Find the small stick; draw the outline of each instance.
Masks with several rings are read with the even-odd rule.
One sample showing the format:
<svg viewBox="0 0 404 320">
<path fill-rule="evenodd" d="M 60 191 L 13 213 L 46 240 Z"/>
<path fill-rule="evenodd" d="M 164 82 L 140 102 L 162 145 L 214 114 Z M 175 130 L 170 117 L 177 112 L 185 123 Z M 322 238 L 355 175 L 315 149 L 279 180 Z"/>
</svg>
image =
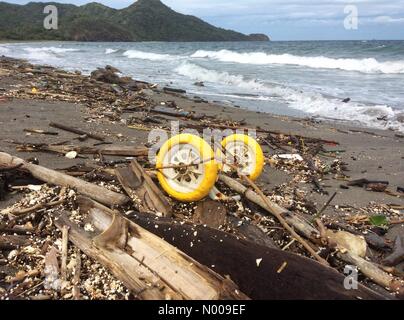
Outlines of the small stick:
<svg viewBox="0 0 404 320">
<path fill-rule="evenodd" d="M 285 261 L 280 267 L 277 271 L 278 274 L 282 273 L 287 266 L 288 263 Z"/>
<path fill-rule="evenodd" d="M 63 226 L 62 231 L 62 247 L 61 266 L 61 276 L 62 280 L 67 280 L 67 265 L 68 245 L 68 233 L 69 229 L 68 226 Z"/>
<path fill-rule="evenodd" d="M 80 286 L 79 288 L 81 273 L 81 253 L 79 249 L 77 247 L 76 252 L 76 262 L 74 270 L 73 285 L 72 291 L 73 299 L 76 300 L 80 300 Z"/>
<path fill-rule="evenodd" d="M 47 131 L 39 129 L 24 129 L 24 132 L 31 133 L 40 134 L 49 135 L 53 135 L 55 136 L 59 134 L 56 132 Z"/>
<path fill-rule="evenodd" d="M 404 219 L 400 220 L 391 221 L 390 224 L 393 225 L 400 224 L 404 224 Z"/>
<path fill-rule="evenodd" d="M 311 221 L 314 221 L 321 216 L 323 212 L 324 212 L 334 199 L 336 197 L 337 193 L 338 192 L 334 192 L 334 193 L 325 204 L 319 212 L 318 210 L 318 213 L 313 216 L 313 220 Z"/>
<path fill-rule="evenodd" d="M 25 216 L 30 213 L 37 211 L 41 209 L 48 208 L 62 204 L 65 200 L 66 199 L 60 199 L 60 200 L 48 203 L 43 203 L 35 205 L 33 207 L 21 209 L 22 210 L 17 210 L 10 212 L 12 215 L 16 216 L 15 220 L 16 220 Z"/>
<path fill-rule="evenodd" d="M 214 156 L 213 158 L 207 159 L 200 162 L 188 164 L 180 165 L 175 165 L 160 167 L 159 167 L 154 170 L 176 169 L 187 168 L 200 165 L 215 160 Z"/>
<path fill-rule="evenodd" d="M 38 204 L 32 207 L 14 211 L 10 212 L 12 216 L 16 216 L 12 219 L 14 221 L 19 220 L 23 218 L 32 212 L 34 212 L 44 208 L 50 208 L 62 204 L 67 200 L 64 196 L 66 192 L 66 187 L 62 187 L 58 196 L 59 200 L 48 203 L 46 203 Z"/>
<path fill-rule="evenodd" d="M 292 241 L 291 241 L 286 245 L 282 248 L 282 251 L 284 251 L 288 249 L 295 241 L 296 243 L 296 239 L 292 239 Z"/>
<path fill-rule="evenodd" d="M 87 135 L 87 136 L 96 140 L 103 141 L 105 140 L 105 138 L 99 135 L 86 132 L 80 129 L 69 127 L 65 125 L 57 123 L 53 123 L 53 122 L 49 124 L 49 126 L 66 131 L 81 135 Z"/>
</svg>

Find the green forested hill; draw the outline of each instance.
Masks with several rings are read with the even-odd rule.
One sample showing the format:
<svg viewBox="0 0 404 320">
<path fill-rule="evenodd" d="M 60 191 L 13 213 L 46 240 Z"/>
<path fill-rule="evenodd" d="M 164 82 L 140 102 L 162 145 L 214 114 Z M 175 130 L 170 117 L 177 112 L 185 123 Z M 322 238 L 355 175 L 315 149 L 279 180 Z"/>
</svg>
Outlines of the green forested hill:
<svg viewBox="0 0 404 320">
<path fill-rule="evenodd" d="M 255 34 L 250 36 L 233 31 L 215 27 L 196 17 L 177 13 L 165 5 L 159 0 L 139 0 L 125 9 L 118 10 L 96 3 L 79 6 L 51 2 L 47 3 L 31 2 L 25 5 L 18 5 L 0 2 L 0 39 L 19 40 L 57 40 L 90 41 L 266 41 L 270 39 L 264 35 Z M 43 26 L 43 21 L 46 15 L 43 11 L 44 7 L 51 4 L 58 8 L 59 23 L 58 30 L 46 30 Z"/>
</svg>

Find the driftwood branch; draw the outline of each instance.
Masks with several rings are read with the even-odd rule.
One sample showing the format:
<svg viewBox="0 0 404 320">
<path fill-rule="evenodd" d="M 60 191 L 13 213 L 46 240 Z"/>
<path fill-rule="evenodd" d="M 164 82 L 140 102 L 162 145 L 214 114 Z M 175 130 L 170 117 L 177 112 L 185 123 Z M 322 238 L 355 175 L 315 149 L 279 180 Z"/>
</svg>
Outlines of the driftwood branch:
<svg viewBox="0 0 404 320">
<path fill-rule="evenodd" d="M 125 195 L 111 191 L 102 187 L 87 182 L 47 168 L 29 163 L 21 159 L 5 153 L 0 153 L 0 167 L 7 167 L 19 165 L 21 164 L 21 169 L 24 169 L 28 171 L 36 178 L 40 180 L 51 184 L 74 188 L 80 193 L 109 206 L 120 205 L 127 203 L 129 199 Z"/>
<path fill-rule="evenodd" d="M 72 151 L 76 151 L 77 153 L 82 155 L 91 154 L 95 154 L 117 156 L 137 157 L 144 156 L 148 156 L 149 149 L 144 147 L 122 146 L 110 145 L 99 147 L 82 146 L 68 145 L 45 145 L 41 144 L 37 145 L 33 144 L 25 144 L 17 146 L 17 151 L 32 152 L 42 152 L 44 151 L 57 153 L 61 154 L 65 154 Z"/>
</svg>

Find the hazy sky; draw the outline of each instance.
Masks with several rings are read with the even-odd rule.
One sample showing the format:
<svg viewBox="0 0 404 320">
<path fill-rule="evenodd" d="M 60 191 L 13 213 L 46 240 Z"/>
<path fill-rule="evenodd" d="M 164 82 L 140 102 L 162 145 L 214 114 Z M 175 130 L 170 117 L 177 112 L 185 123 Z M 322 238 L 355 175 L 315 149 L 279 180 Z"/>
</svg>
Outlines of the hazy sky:
<svg viewBox="0 0 404 320">
<path fill-rule="evenodd" d="M 161 0 L 166 4 L 178 12 L 195 15 L 214 25 L 247 33 L 266 33 L 275 40 L 302 40 L 343 39 L 404 39 L 404 0 L 354 0 L 350 1 L 338 0 Z M 343 13 L 348 5 L 355 5 L 358 13 L 358 29 L 345 29 L 344 22 L 349 13 Z M 104 0 L 95 1 L 116 8 L 122 8 L 132 4 L 135 0 L 120 0 L 116 1 Z M 56 1 L 58 2 L 79 4 L 84 4 L 93 1 L 76 0 Z M 24 4 L 30 1 L 9 0 L 10 3 Z"/>
</svg>

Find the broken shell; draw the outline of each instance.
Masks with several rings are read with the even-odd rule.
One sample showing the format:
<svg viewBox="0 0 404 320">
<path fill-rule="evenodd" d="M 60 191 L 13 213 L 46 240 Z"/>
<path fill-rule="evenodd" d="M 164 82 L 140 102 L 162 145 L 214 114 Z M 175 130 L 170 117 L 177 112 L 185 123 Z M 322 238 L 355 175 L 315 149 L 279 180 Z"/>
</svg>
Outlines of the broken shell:
<svg viewBox="0 0 404 320">
<path fill-rule="evenodd" d="M 73 159 L 77 158 L 78 154 L 76 151 L 71 151 L 69 152 L 64 156 L 69 159 Z"/>
<path fill-rule="evenodd" d="M 40 185 L 28 185 L 28 189 L 34 191 L 40 191 L 42 188 L 42 186 Z"/>
</svg>

